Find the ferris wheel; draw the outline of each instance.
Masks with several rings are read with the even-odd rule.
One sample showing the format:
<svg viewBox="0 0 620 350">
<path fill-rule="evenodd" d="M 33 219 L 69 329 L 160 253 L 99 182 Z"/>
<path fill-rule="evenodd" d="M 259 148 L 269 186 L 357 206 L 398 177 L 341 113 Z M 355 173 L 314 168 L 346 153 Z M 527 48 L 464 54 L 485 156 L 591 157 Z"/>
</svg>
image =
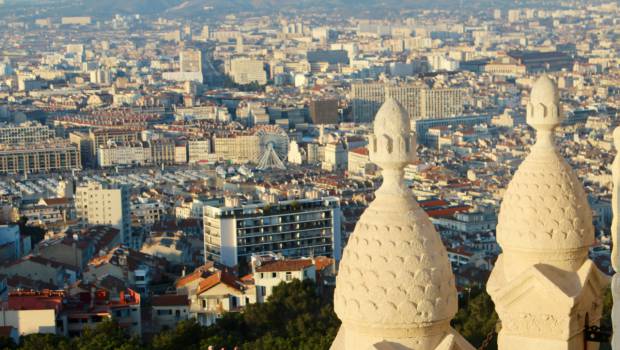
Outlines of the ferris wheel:
<svg viewBox="0 0 620 350">
<path fill-rule="evenodd" d="M 273 168 L 282 169 L 286 168 L 283 162 L 286 158 L 288 154 L 289 138 L 285 131 L 281 127 L 271 125 L 260 127 L 259 128 L 256 133 L 259 139 L 260 155 L 258 165 L 258 169 L 265 170 Z"/>
</svg>

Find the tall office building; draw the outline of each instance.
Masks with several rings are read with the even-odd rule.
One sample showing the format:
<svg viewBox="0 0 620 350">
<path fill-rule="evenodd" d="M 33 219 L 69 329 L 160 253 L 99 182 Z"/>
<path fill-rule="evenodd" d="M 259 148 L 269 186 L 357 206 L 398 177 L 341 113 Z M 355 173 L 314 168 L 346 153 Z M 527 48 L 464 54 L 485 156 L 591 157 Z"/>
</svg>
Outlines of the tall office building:
<svg viewBox="0 0 620 350">
<path fill-rule="evenodd" d="M 467 90 L 463 88 L 429 88 L 423 85 L 411 84 L 396 85 L 379 83 L 353 83 L 351 95 L 354 120 L 357 122 L 372 122 L 380 107 L 388 96 L 396 99 L 405 109 L 412 120 L 434 118 L 442 118 L 460 115 L 463 113 L 467 95 Z"/>
<path fill-rule="evenodd" d="M 120 230 L 121 240 L 125 244 L 135 247 L 135 242 L 131 242 L 131 230 L 130 195 L 128 187 L 107 184 L 96 182 L 88 182 L 88 183 L 78 186 L 76 190 L 75 201 L 77 216 L 84 224 L 97 225 L 108 225 Z"/>
<path fill-rule="evenodd" d="M 235 58 L 230 61 L 229 68 L 227 73 L 236 84 L 249 84 L 255 82 L 264 86 L 267 82 L 267 75 L 264 62 L 259 60 L 244 58 Z"/>
<path fill-rule="evenodd" d="M 307 199 L 284 201 L 273 203 L 262 202 L 249 204 L 225 203 L 229 205 L 204 206 L 204 231 L 205 259 L 217 261 L 228 266 L 234 266 L 248 262 L 253 254 L 278 253 L 291 258 L 318 256 L 329 256 L 339 260 L 341 255 L 341 213 L 339 199 L 331 197 L 316 199 Z"/>
</svg>

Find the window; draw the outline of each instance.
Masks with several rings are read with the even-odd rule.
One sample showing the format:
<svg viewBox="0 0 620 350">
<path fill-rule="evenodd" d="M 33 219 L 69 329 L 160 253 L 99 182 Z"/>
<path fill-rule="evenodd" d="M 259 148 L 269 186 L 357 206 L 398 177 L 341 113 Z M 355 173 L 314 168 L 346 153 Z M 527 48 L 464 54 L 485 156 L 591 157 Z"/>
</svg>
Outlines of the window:
<svg viewBox="0 0 620 350">
<path fill-rule="evenodd" d="M 286 271 L 286 275 L 285 280 L 287 281 L 291 281 L 292 279 L 292 272 L 288 271 L 287 273 Z"/>
<path fill-rule="evenodd" d="M 277 278 L 277 272 L 272 272 L 272 278 Z"/>
</svg>

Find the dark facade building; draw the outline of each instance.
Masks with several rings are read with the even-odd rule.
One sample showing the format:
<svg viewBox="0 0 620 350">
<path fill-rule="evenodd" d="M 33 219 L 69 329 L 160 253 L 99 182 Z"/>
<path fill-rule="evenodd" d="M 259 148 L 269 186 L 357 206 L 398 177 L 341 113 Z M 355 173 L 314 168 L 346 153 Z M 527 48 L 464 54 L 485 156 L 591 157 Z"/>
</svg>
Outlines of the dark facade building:
<svg viewBox="0 0 620 350">
<path fill-rule="evenodd" d="M 509 51 L 508 56 L 516 60 L 520 64 L 524 65 L 529 73 L 556 71 L 560 71 L 564 69 L 571 70 L 573 69 L 574 61 L 573 57 L 564 52 L 555 51 L 551 52 L 527 51 Z"/>
<path fill-rule="evenodd" d="M 334 99 L 330 99 L 326 100 L 315 100 L 310 102 L 309 107 L 309 114 L 313 124 L 336 124 L 338 121 L 338 101 Z"/>
<path fill-rule="evenodd" d="M 309 63 L 326 62 L 330 64 L 349 64 L 349 59 L 347 51 L 343 50 L 318 50 L 314 51 L 307 51 L 307 59 Z"/>
</svg>

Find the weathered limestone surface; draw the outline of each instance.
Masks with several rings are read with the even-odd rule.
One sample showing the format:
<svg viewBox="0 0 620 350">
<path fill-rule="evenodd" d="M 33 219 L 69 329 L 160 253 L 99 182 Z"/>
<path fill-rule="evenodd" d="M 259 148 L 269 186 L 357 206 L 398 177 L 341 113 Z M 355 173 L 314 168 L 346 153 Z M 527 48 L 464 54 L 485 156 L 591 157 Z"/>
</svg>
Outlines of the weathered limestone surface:
<svg viewBox="0 0 620 350">
<path fill-rule="evenodd" d="M 602 312 L 602 292 L 610 281 L 588 258 L 588 249 L 594 241 L 592 214 L 583 188 L 575 174 L 559 153 L 554 142 L 554 129 L 563 121 L 557 86 L 549 77 L 543 76 L 535 83 L 527 109 L 527 121 L 537 132 L 537 140 L 529 155 L 521 165 L 507 189 L 501 206 L 497 229 L 497 240 L 503 250 L 487 285 L 487 290 L 494 300 L 502 325 L 499 340 L 499 350 L 526 350 L 530 349 L 563 350 L 584 350 L 583 331 L 587 318 L 590 324 L 597 324 Z M 588 343 L 588 349 L 598 349 L 598 344 Z"/>
<path fill-rule="evenodd" d="M 416 145 L 406 111 L 393 99 L 388 99 L 377 114 L 369 147 L 371 160 L 383 169 L 384 182 L 376 194 L 376 198 L 361 217 L 346 247 L 340 265 L 335 294 L 335 311 L 343 323 L 331 350 L 395 349 L 404 350 L 473 350 L 472 346 L 453 330 L 449 323 L 457 311 L 457 296 L 454 279 L 445 247 L 425 212 L 421 209 L 402 180 L 404 166 L 416 158 Z"/>
</svg>

